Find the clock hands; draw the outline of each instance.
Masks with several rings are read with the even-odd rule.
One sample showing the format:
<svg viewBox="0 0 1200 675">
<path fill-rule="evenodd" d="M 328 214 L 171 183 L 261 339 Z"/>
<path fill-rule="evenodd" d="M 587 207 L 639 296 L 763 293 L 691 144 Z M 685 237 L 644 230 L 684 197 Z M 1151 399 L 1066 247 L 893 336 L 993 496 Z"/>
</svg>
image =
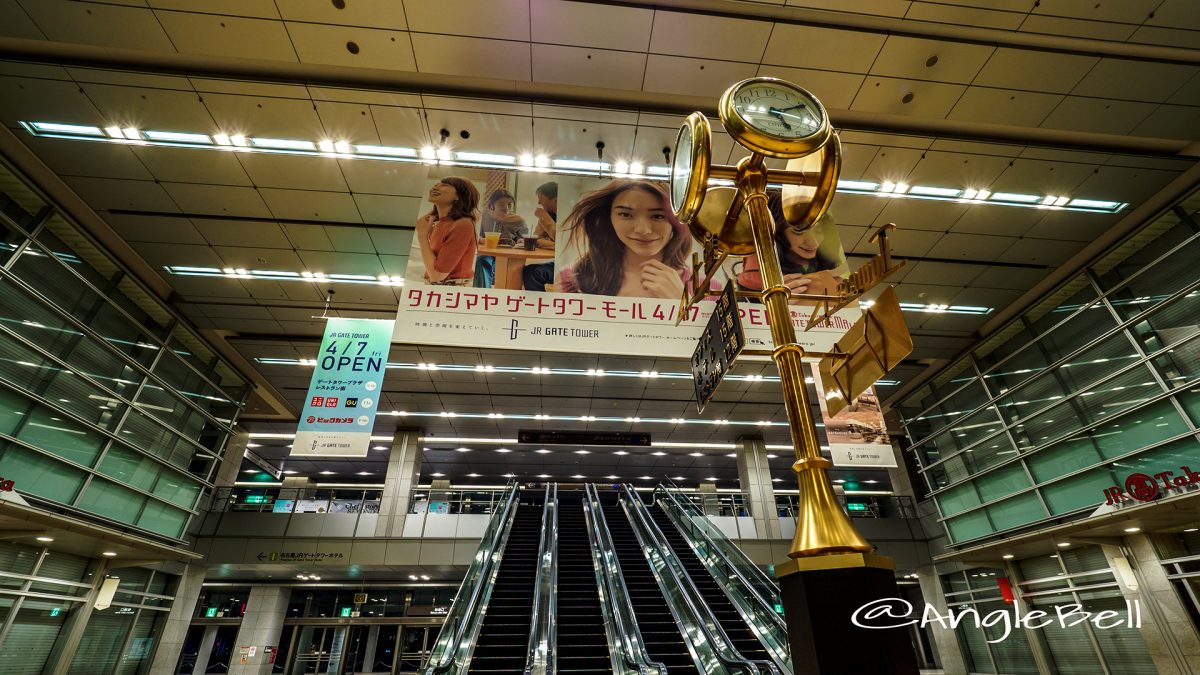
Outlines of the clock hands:
<svg viewBox="0 0 1200 675">
<path fill-rule="evenodd" d="M 790 131 L 793 127 L 785 120 L 782 112 L 773 108 L 768 109 L 769 114 L 777 118 L 784 126 L 784 127 Z"/>
<path fill-rule="evenodd" d="M 802 103 L 786 108 L 782 109 L 770 108 L 770 112 L 784 112 L 792 110 L 798 108 L 803 108 L 807 105 Z"/>
</svg>

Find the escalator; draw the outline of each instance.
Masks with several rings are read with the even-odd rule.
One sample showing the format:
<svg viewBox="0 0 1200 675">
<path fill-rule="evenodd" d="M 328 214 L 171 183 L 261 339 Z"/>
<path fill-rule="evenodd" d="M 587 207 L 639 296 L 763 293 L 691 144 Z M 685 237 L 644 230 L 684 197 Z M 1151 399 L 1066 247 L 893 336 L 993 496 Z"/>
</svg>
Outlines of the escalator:
<svg viewBox="0 0 1200 675">
<path fill-rule="evenodd" d="M 467 673 L 524 673 L 527 659 L 527 642 L 530 636 L 535 582 L 543 515 L 542 494 L 524 493 L 517 508 L 503 553 L 492 592 L 486 606 L 486 613 L 472 654 Z"/>
<path fill-rule="evenodd" d="M 614 502 L 603 505 L 603 512 L 635 613 L 646 651 L 652 659 L 665 665 L 671 675 L 679 673 L 700 673 L 674 619 L 652 571 L 643 553 L 634 530 L 621 506 Z"/>
<path fill-rule="evenodd" d="M 649 509 L 653 520 L 665 537 L 674 553 L 686 569 L 702 599 L 709 607 L 739 653 L 747 660 L 771 661 L 771 656 L 728 597 L 695 553 L 682 534 L 660 505 Z"/>
<path fill-rule="evenodd" d="M 612 673 L 612 668 L 597 585 L 597 579 L 583 507 L 583 494 L 579 492 L 564 492 L 559 494 L 558 519 L 557 580 L 557 638 L 556 655 L 558 672 L 580 675 L 606 675 Z"/>
</svg>

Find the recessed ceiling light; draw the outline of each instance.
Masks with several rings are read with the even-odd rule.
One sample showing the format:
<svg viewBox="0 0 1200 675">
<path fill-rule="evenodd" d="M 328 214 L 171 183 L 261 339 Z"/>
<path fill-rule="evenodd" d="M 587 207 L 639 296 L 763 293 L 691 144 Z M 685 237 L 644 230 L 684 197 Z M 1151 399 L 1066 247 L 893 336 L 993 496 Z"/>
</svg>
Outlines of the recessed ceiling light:
<svg viewBox="0 0 1200 675">
<path fill-rule="evenodd" d="M 734 453 L 730 453 L 725 456 L 732 458 L 736 458 L 738 454 Z"/>
<path fill-rule="evenodd" d="M 281 473 L 288 475 L 294 475 L 300 473 L 294 470 L 285 470 Z"/>
<path fill-rule="evenodd" d="M 707 477 L 706 480 L 713 481 L 719 480 L 715 477 Z"/>
<path fill-rule="evenodd" d="M 661 451 L 656 451 L 652 453 L 652 455 L 657 456 L 662 456 L 666 455 L 666 453 Z"/>
<path fill-rule="evenodd" d="M 35 538 L 38 541 L 47 543 L 52 542 L 55 540 L 51 537 L 47 536 L 39 536 Z"/>
<path fill-rule="evenodd" d="M 1001 557 L 1004 559 L 1013 559 L 1015 555 L 1011 554 L 1005 554 Z"/>
<path fill-rule="evenodd" d="M 471 450 L 470 448 L 462 447 L 456 449 L 457 452 L 470 452 Z"/>
<path fill-rule="evenodd" d="M 105 551 L 101 554 L 106 557 L 115 557 L 118 555 L 116 552 L 110 551 Z"/>
<path fill-rule="evenodd" d="M 1071 544 L 1068 542 L 1061 542 L 1057 544 L 1058 547 L 1063 548 L 1069 547 Z"/>
<path fill-rule="evenodd" d="M 1124 532 L 1129 533 L 1136 533 L 1140 531 L 1142 529 L 1139 527 L 1129 527 L 1131 528 L 1126 528 L 1125 527 Z"/>
<path fill-rule="evenodd" d="M 774 478 L 773 477 L 772 482 L 782 482 L 783 479 L 779 478 Z"/>
<path fill-rule="evenodd" d="M 442 477 L 446 474 L 439 472 L 435 472 L 431 474 L 434 477 Z"/>
<path fill-rule="evenodd" d="M 365 476 L 370 475 L 373 473 L 369 471 L 361 471 L 356 473 L 358 474 L 356 475 Z"/>
<path fill-rule="evenodd" d="M 703 456 L 704 453 L 698 452 L 691 452 L 693 453 L 689 453 L 689 456 L 695 457 L 699 457 Z"/>
<path fill-rule="evenodd" d="M 545 479 L 550 478 L 550 475 L 546 474 L 540 474 L 539 473 L 538 478 Z"/>
<path fill-rule="evenodd" d="M 575 454 L 590 454 L 589 450 L 581 449 L 575 451 Z"/>
<path fill-rule="evenodd" d="M 336 472 L 325 470 L 319 472 L 320 475 L 332 475 Z"/>
<path fill-rule="evenodd" d="M 681 476 L 675 476 L 677 477 L 672 477 L 672 480 L 678 480 L 676 481 L 685 480 L 685 477 Z"/>
<path fill-rule="evenodd" d="M 640 476 L 639 479 L 644 480 L 650 480 L 653 478 L 650 476 Z"/>
<path fill-rule="evenodd" d="M 577 474 L 572 476 L 573 479 L 581 479 L 585 478 L 585 476 Z"/>
<path fill-rule="evenodd" d="M 1195 532 L 1199 530 L 1200 530 L 1200 528 L 1190 528 L 1183 530 L 1183 532 L 1188 533 Z"/>
<path fill-rule="evenodd" d="M 550 450 L 543 448 L 534 451 L 538 454 L 547 454 L 551 452 Z"/>
<path fill-rule="evenodd" d="M 378 450 L 388 450 L 387 446 L 377 445 L 378 446 L 373 446 L 373 449 Z"/>
<path fill-rule="evenodd" d="M 514 478 L 515 476 L 515 474 L 511 473 L 507 473 L 503 475 L 503 477 L 508 478 Z"/>
<path fill-rule="evenodd" d="M 766 455 L 768 459 L 774 459 L 778 457 L 777 455 L 773 454 L 768 454 Z"/>
<path fill-rule="evenodd" d="M 261 471 L 258 469 L 247 469 L 242 471 L 242 473 L 249 474 L 253 474 L 258 473 Z"/>
<path fill-rule="evenodd" d="M 628 452 L 621 450 L 614 452 L 615 455 L 623 456 L 628 454 Z"/>
<path fill-rule="evenodd" d="M 480 477 L 480 474 L 476 473 L 469 473 L 468 476 L 469 477 L 475 478 Z"/>
<path fill-rule="evenodd" d="M 605 479 L 612 480 L 617 480 L 619 477 L 615 475 L 610 475 L 605 477 L 607 478 Z"/>
<path fill-rule="evenodd" d="M 427 581 L 431 578 L 427 575 L 423 575 L 425 574 L 421 575 L 420 576 L 421 580 Z"/>
<path fill-rule="evenodd" d="M 504 448 L 498 448 L 496 451 L 499 453 L 510 453 L 511 451 L 510 449 Z"/>
</svg>

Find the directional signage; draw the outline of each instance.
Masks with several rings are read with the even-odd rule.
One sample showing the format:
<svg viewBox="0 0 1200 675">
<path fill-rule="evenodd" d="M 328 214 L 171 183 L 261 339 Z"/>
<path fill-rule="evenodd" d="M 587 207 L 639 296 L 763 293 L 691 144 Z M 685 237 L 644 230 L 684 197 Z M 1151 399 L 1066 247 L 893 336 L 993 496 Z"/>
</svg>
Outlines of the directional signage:
<svg viewBox="0 0 1200 675">
<path fill-rule="evenodd" d="M 723 378 L 745 346 L 746 341 L 739 315 L 733 282 L 729 280 L 717 301 L 692 358 L 692 366 L 698 411 L 702 413 L 706 404 L 711 400 Z"/>
</svg>

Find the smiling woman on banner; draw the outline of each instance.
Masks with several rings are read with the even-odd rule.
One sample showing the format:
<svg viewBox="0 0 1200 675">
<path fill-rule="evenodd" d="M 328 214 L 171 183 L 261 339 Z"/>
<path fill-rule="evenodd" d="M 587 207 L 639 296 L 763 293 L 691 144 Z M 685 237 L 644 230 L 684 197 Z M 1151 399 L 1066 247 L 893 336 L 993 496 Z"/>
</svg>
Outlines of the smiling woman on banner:
<svg viewBox="0 0 1200 675">
<path fill-rule="evenodd" d="M 419 249 L 425 266 L 425 278 L 430 284 L 443 285 L 470 286 L 473 280 L 477 245 L 476 217 L 479 200 L 479 192 L 469 180 L 457 177 L 445 177 L 430 189 L 428 200 L 434 207 L 431 211 L 416 222 Z"/>
<path fill-rule="evenodd" d="M 676 300 L 681 296 L 689 273 L 684 264 L 692 247 L 692 239 L 687 229 L 674 217 L 665 189 L 660 184 L 633 180 L 615 180 L 605 187 L 582 198 L 564 221 L 564 229 L 570 232 L 570 243 L 586 251 L 573 266 L 563 269 L 559 276 L 559 290 L 613 296 L 656 297 Z"/>
</svg>

